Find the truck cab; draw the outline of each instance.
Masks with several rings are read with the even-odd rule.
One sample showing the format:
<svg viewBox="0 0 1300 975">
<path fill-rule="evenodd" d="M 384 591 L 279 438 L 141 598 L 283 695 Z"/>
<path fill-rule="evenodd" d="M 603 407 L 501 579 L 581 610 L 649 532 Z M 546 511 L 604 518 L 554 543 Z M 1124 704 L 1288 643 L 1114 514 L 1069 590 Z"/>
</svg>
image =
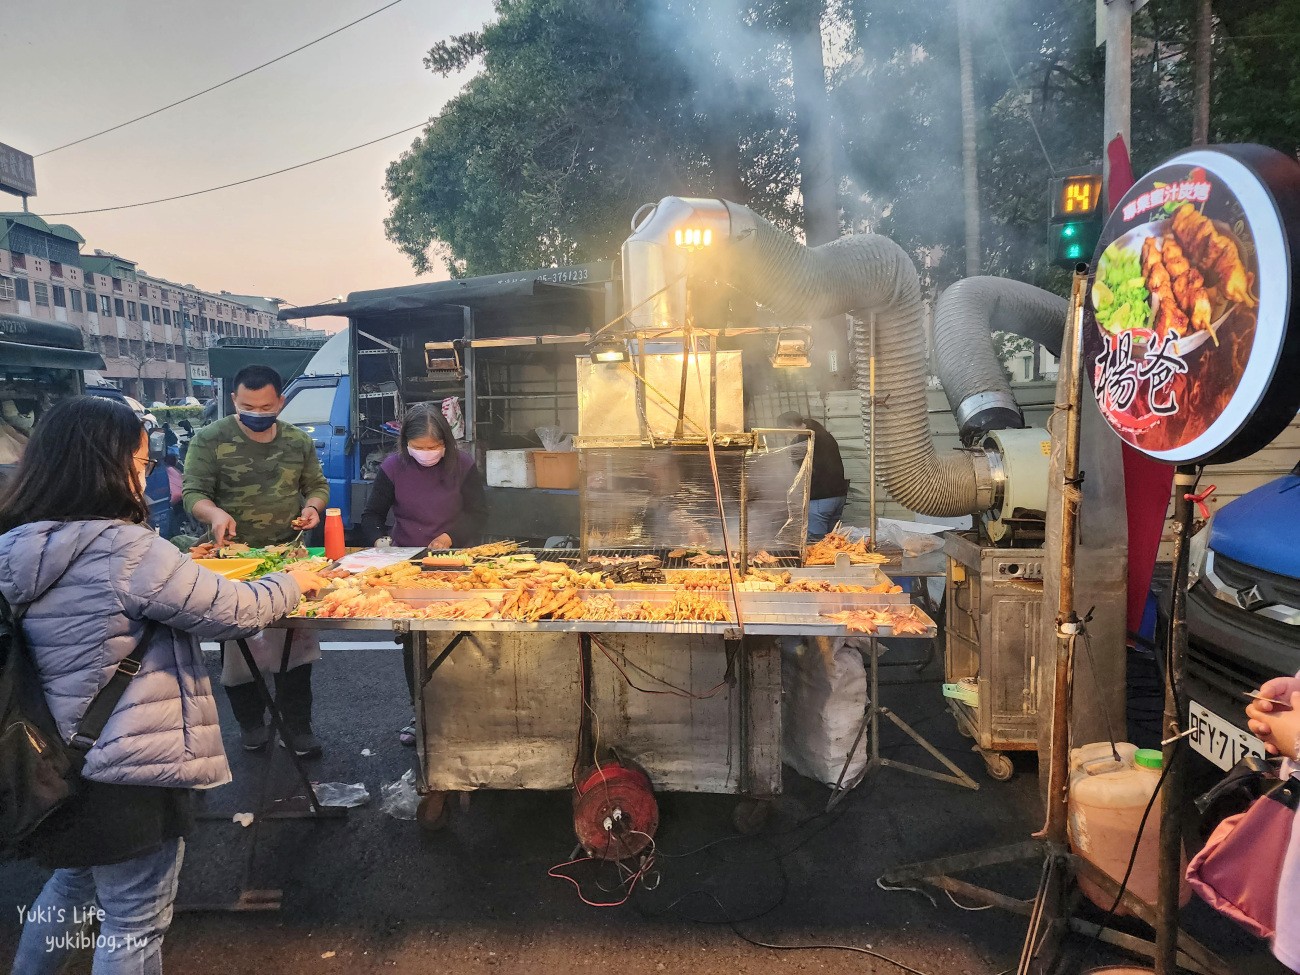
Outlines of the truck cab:
<svg viewBox="0 0 1300 975">
<path fill-rule="evenodd" d="M 331 337 L 311 359 L 302 375 L 295 378 L 285 389 L 286 404 L 280 415 L 282 421 L 296 425 L 311 437 L 330 487 L 330 506 L 341 509 L 345 525 L 352 525 L 352 472 L 350 461 L 353 439 L 351 419 L 351 378 L 348 373 L 350 330 L 344 330 Z"/>
<path fill-rule="evenodd" d="M 1262 744 L 1246 731 L 1243 709 L 1247 702 L 1244 694 L 1271 678 L 1300 672 L 1300 468 L 1300 464 L 1288 474 L 1267 482 L 1219 508 L 1191 543 L 1187 608 L 1189 642 L 1185 680 L 1193 748 L 1212 763 L 1226 770 L 1246 753 L 1264 754 Z"/>
</svg>

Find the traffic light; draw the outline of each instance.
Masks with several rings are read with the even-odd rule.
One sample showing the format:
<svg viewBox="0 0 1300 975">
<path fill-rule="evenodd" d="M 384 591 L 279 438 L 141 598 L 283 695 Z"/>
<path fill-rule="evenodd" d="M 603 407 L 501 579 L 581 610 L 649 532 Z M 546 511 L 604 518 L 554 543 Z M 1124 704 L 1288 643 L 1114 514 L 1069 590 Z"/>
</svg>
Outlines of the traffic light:
<svg viewBox="0 0 1300 975">
<path fill-rule="evenodd" d="M 1050 245 L 1052 264 L 1072 270 L 1078 263 L 1090 261 L 1096 247 L 1104 221 L 1104 214 L 1101 204 L 1101 176 L 1094 171 L 1076 173 L 1050 181 L 1052 205 L 1050 228 Z"/>
<path fill-rule="evenodd" d="M 1081 261 L 1089 261 L 1094 253 L 1101 228 L 1101 221 L 1095 220 L 1073 221 L 1053 226 L 1053 263 L 1071 269 Z"/>
</svg>

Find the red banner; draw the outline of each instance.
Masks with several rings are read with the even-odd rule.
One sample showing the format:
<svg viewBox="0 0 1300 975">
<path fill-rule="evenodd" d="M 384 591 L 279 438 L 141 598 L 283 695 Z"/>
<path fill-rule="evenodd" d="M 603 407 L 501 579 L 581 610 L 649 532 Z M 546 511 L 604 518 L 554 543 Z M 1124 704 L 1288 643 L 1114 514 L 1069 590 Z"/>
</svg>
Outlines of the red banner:
<svg viewBox="0 0 1300 975">
<path fill-rule="evenodd" d="M 1128 586 L 1127 625 L 1129 633 L 1136 633 L 1140 627 L 1160 544 L 1172 489 L 1173 468 L 1152 459 L 1123 442 L 1123 452 L 1128 530 Z M 1112 208 L 1136 182 L 1128 151 L 1122 138 L 1117 135 L 1106 148 L 1110 167 L 1107 191 L 1108 205 Z"/>
</svg>

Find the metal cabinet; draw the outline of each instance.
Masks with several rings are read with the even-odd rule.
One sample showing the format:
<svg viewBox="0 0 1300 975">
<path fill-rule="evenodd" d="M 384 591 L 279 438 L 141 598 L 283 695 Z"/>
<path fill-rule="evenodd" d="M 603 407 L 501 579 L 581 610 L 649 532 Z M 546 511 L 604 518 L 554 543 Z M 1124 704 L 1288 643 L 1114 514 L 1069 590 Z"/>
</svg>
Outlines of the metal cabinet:
<svg viewBox="0 0 1300 975">
<path fill-rule="evenodd" d="M 946 622 L 947 644 L 945 671 L 947 683 L 963 685 L 961 698 L 948 698 L 960 731 L 973 738 L 993 777 L 1003 781 L 1011 776 L 1014 768 L 1004 752 L 1037 749 L 1039 640 L 1043 598 L 1043 550 L 988 547 L 964 536 L 949 535 L 944 546 L 948 561 L 946 581 Z"/>
</svg>

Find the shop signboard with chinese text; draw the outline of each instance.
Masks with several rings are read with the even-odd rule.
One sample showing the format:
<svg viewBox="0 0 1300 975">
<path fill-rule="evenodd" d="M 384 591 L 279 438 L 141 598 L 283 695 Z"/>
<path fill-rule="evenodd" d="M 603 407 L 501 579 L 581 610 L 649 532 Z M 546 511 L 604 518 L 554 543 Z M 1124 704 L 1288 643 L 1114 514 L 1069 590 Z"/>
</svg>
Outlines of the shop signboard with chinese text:
<svg viewBox="0 0 1300 975">
<path fill-rule="evenodd" d="M 1292 307 L 1300 248 L 1300 163 L 1265 147 L 1242 145 L 1183 151 L 1137 181 L 1108 218 L 1097 248 L 1083 322 L 1083 366 L 1104 417 L 1121 438 L 1150 457 L 1169 464 L 1220 463 L 1244 457 L 1270 442 L 1294 417 L 1300 404 L 1300 323 L 1294 322 Z"/>
<path fill-rule="evenodd" d="M 33 157 L 0 142 L 0 190 L 20 196 L 36 196 L 36 187 Z"/>
</svg>

